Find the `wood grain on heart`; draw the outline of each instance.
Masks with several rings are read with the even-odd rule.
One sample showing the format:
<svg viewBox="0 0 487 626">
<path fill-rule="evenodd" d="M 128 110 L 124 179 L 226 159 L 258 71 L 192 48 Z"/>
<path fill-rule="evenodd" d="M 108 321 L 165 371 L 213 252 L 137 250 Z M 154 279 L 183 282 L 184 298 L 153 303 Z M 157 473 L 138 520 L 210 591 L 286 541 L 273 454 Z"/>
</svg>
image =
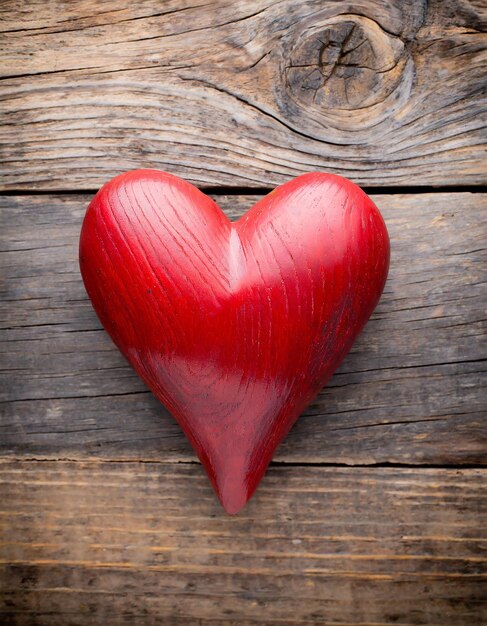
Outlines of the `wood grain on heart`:
<svg viewBox="0 0 487 626">
<path fill-rule="evenodd" d="M 156 170 L 138 170 L 114 178 L 99 191 L 88 208 L 80 238 L 80 264 L 85 286 L 101 322 L 142 379 L 177 419 L 199 456 L 227 513 L 237 513 L 252 495 L 267 468 L 276 447 L 341 362 L 374 309 L 383 290 L 389 265 L 389 242 L 386 228 L 378 209 L 362 190 L 345 178 L 316 172 L 298 177 L 271 192 L 235 223 L 230 222 L 213 200 L 180 178 Z"/>
</svg>

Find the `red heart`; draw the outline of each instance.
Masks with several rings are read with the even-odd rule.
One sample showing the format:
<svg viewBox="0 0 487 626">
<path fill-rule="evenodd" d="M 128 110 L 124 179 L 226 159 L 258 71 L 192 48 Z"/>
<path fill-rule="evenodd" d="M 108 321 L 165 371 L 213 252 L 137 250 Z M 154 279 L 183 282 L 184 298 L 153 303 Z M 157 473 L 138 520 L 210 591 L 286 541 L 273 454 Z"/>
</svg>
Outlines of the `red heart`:
<svg viewBox="0 0 487 626">
<path fill-rule="evenodd" d="M 80 239 L 80 267 L 87 291 L 103 326 L 146 384 L 177 419 L 200 458 L 226 511 L 232 514 L 241 509 L 256 489 L 280 441 L 337 368 L 376 306 L 383 289 L 389 266 L 389 242 L 386 228 L 378 209 L 362 190 L 348 180 L 335 175 L 319 173 L 305 174 L 275 189 L 233 224 L 211 199 L 184 180 L 160 171 L 138 170 L 114 178 L 99 191 L 88 208 Z"/>
</svg>

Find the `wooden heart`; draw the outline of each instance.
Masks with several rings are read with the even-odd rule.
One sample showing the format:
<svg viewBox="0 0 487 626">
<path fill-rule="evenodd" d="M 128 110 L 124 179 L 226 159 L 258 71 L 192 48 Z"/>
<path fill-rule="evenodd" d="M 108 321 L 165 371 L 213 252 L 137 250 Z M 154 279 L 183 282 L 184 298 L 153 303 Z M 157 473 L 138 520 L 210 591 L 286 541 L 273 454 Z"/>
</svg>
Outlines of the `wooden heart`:
<svg viewBox="0 0 487 626">
<path fill-rule="evenodd" d="M 320 173 L 305 174 L 275 189 L 232 224 L 212 199 L 182 179 L 157 170 L 137 170 L 114 178 L 99 191 L 87 209 L 80 240 L 80 265 L 85 286 L 103 326 L 142 379 L 178 421 L 201 460 L 225 510 L 232 514 L 240 510 L 256 489 L 280 441 L 337 368 L 374 309 L 383 290 L 389 266 L 389 242 L 386 227 L 376 206 L 359 187 L 339 176 Z"/>
</svg>

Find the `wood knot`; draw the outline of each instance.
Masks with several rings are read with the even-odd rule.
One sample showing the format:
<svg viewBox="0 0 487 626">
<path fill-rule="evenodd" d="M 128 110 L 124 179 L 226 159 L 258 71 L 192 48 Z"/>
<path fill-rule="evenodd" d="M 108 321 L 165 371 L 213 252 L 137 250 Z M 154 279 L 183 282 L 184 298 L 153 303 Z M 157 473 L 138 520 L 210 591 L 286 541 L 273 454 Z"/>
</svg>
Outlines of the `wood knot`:
<svg viewBox="0 0 487 626">
<path fill-rule="evenodd" d="M 372 107 L 385 101 L 403 82 L 403 73 L 408 66 L 404 43 L 399 36 L 386 31 L 374 20 L 359 15 L 342 15 L 324 20 L 322 23 L 304 31 L 287 60 L 284 70 L 287 92 L 297 105 L 301 107 L 343 111 L 348 111 Z"/>
</svg>

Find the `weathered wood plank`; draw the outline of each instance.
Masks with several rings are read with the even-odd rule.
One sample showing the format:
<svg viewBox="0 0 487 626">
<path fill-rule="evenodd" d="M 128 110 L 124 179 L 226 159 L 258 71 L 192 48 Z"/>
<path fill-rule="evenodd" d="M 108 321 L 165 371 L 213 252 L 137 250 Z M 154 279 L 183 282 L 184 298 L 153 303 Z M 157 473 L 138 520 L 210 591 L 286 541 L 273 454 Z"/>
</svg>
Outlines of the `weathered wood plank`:
<svg viewBox="0 0 487 626">
<path fill-rule="evenodd" d="M 448 626 L 480 626 L 486 617 L 487 533 L 481 517 L 486 511 L 487 470 L 307 468 L 272 468 L 247 507 L 234 519 L 223 514 L 200 467 L 188 464 L 76 462 L 0 462 L 0 516 L 3 538 L 0 547 L 0 613 L 3 624 L 32 624 L 71 625 L 138 623 L 235 626 L 245 624 L 319 625 L 335 623 L 352 625 L 425 624 Z"/>
<path fill-rule="evenodd" d="M 364 464 L 382 462 L 445 464 L 487 463 L 484 423 L 487 410 L 485 376 L 486 227 L 485 194 L 374 195 L 385 217 L 392 242 L 391 273 L 380 305 L 349 356 L 329 385 L 299 421 L 278 451 L 277 461 Z M 74 458 L 90 456 L 119 459 L 190 459 L 195 458 L 179 428 L 127 365 L 100 326 L 85 293 L 78 270 L 77 243 L 82 218 L 89 196 L 12 197 L 0 199 L 0 260 L 5 278 L 2 289 L 1 320 L 4 330 L 0 348 L 2 391 L 0 441 L 1 453 Z M 255 201 L 255 197 L 217 197 L 231 216 L 239 215 Z"/>
<path fill-rule="evenodd" d="M 0 133 L 2 188 L 33 189 L 93 189 L 118 172 L 141 166 L 161 168 L 183 176 L 199 185 L 269 186 L 303 172 L 323 169 L 343 174 L 364 185 L 477 184 L 486 181 L 485 138 L 485 95 L 486 67 L 485 4 L 481 1 L 370 0 L 364 3 L 281 0 L 188 2 L 182 0 L 127 2 L 7 0 L 2 3 L 2 90 L 5 121 Z"/>
</svg>

